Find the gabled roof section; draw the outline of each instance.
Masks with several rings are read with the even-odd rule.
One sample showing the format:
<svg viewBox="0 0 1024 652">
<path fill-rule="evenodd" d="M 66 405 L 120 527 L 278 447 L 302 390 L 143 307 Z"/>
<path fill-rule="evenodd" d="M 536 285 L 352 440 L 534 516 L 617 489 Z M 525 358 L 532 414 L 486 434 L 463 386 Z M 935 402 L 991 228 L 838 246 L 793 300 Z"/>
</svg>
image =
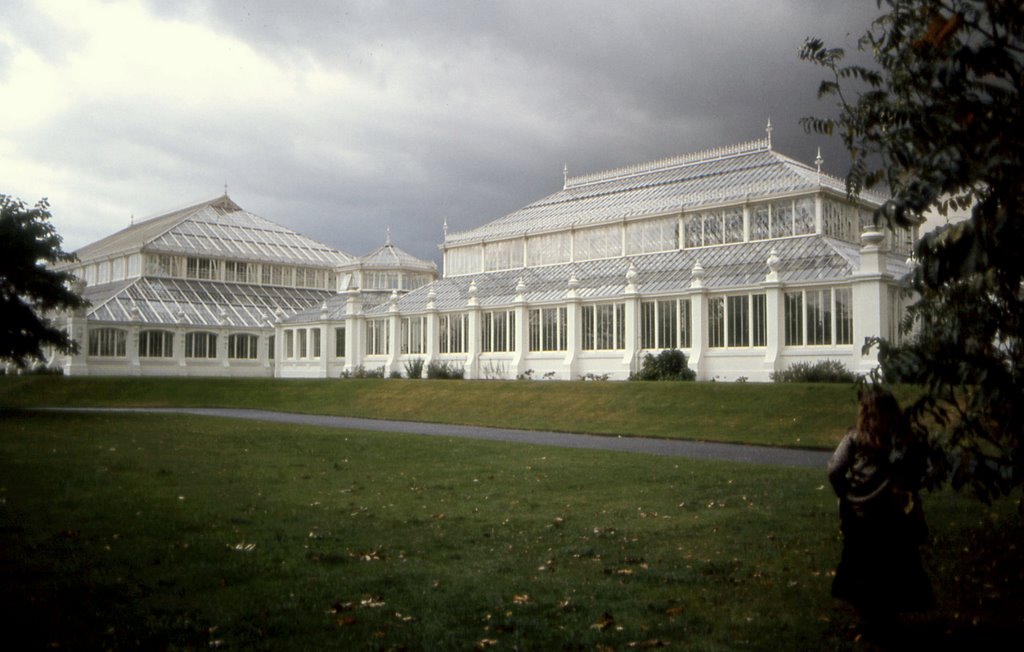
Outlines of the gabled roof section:
<svg viewBox="0 0 1024 652">
<path fill-rule="evenodd" d="M 436 273 L 436 264 L 416 257 L 388 242 L 370 253 L 355 260 L 359 268 L 366 269 L 399 269 L 413 271 L 420 271 L 432 273 Z"/>
<path fill-rule="evenodd" d="M 350 262 L 353 258 L 348 255 L 246 211 L 225 195 L 216 199 L 191 206 L 141 222 L 75 252 L 82 263 L 140 251 L 191 255 L 268 263 L 330 267 Z"/>
<path fill-rule="evenodd" d="M 133 280 L 102 286 L 96 290 L 88 288 L 83 296 L 93 304 L 87 312 L 89 320 L 102 322 L 137 323 L 146 326 L 201 328 L 229 327 L 251 329 L 262 329 L 284 317 L 320 304 L 333 294 L 329 291 L 176 279 L 137 278 Z"/>
<path fill-rule="evenodd" d="M 206 209 L 217 211 L 223 214 L 243 210 L 225 195 L 214 199 L 198 203 L 155 217 L 141 221 L 111 235 L 85 246 L 74 252 L 81 262 L 85 263 L 139 250 L 147 243 L 188 218 L 193 213 Z"/>
<path fill-rule="evenodd" d="M 479 228 L 447 235 L 446 246 L 547 232 L 699 207 L 824 188 L 845 194 L 845 182 L 774 151 L 768 138 L 736 145 L 578 177 L 566 177 L 563 189 Z M 881 198 L 864 196 L 869 201 L 881 202 Z"/>
</svg>

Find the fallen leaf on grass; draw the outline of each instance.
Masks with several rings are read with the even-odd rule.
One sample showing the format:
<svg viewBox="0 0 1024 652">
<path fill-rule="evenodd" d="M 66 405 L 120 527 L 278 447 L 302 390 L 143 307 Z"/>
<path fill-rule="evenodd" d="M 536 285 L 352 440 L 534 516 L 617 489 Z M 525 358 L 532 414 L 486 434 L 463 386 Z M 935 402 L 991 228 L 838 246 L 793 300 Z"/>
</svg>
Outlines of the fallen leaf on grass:
<svg viewBox="0 0 1024 652">
<path fill-rule="evenodd" d="M 651 639 L 644 641 L 633 641 L 628 643 L 628 648 L 641 649 L 646 649 L 658 647 L 665 647 L 669 645 L 669 641 L 663 641 L 659 639 Z"/>
<path fill-rule="evenodd" d="M 614 617 L 610 613 L 606 612 L 590 627 L 599 631 L 604 631 L 614 624 Z"/>
<path fill-rule="evenodd" d="M 528 604 L 530 600 L 529 596 L 526 594 L 519 595 L 513 595 L 513 603 L 522 605 L 523 604 Z"/>
</svg>

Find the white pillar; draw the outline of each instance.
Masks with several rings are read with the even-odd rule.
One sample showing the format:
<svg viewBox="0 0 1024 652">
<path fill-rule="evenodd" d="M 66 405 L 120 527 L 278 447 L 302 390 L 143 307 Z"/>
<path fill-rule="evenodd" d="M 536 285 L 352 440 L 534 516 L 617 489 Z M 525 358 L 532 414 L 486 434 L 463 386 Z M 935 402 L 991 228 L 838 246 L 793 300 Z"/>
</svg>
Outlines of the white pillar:
<svg viewBox="0 0 1024 652">
<path fill-rule="evenodd" d="M 467 302 L 468 314 L 468 331 L 465 335 L 467 340 L 467 357 L 465 365 L 465 379 L 479 379 L 479 359 L 481 348 L 481 319 L 479 301 L 477 297 L 477 288 L 474 280 L 469 287 L 469 298 Z"/>
<path fill-rule="evenodd" d="M 565 296 L 566 300 L 567 314 L 566 324 L 567 332 L 567 349 L 564 364 L 565 376 L 568 381 L 577 377 L 579 369 L 579 359 L 582 342 L 582 329 L 581 306 L 578 290 L 579 283 L 573 273 L 568 282 L 568 288 Z"/>
<path fill-rule="evenodd" d="M 128 371 L 130 375 L 136 376 L 141 374 L 141 366 L 139 352 L 139 332 L 140 328 L 137 323 L 133 323 L 129 326 L 126 338 L 126 352 L 128 364 Z M 137 320 L 137 314 L 132 318 Z"/>
<path fill-rule="evenodd" d="M 64 371 L 68 376 L 79 375 L 88 375 L 88 356 L 89 334 L 88 320 L 83 309 L 70 314 L 67 320 L 68 335 L 77 343 L 79 348 L 78 353 L 66 356 L 64 363 Z"/>
<path fill-rule="evenodd" d="M 860 373 L 867 373 L 876 366 L 876 349 L 866 356 L 860 352 L 865 339 L 875 336 L 888 337 L 887 326 L 890 320 L 889 283 L 893 278 L 885 272 L 884 234 L 877 230 L 871 229 L 863 233 L 861 239 L 862 243 L 859 269 L 852 274 L 853 336 L 855 350 L 851 370 Z"/>
<path fill-rule="evenodd" d="M 362 342 L 364 334 L 365 321 L 362 312 L 360 292 L 356 291 L 349 295 L 346 304 L 346 314 L 345 321 L 346 327 L 345 360 L 344 371 L 351 372 L 362 364 L 365 347 Z"/>
<path fill-rule="evenodd" d="M 526 371 L 526 359 L 527 355 L 529 326 L 528 319 L 529 311 L 525 296 L 526 286 L 521 276 L 517 283 L 514 310 L 516 325 L 514 336 L 514 349 L 510 371 L 513 378 L 517 378 Z"/>
<path fill-rule="evenodd" d="M 687 365 L 695 371 L 697 380 L 706 380 L 706 372 L 704 358 L 704 353 L 707 348 L 707 334 L 706 330 L 707 316 L 707 297 L 703 282 L 704 269 L 698 261 L 691 270 L 692 278 L 690 288 L 697 291 L 691 295 L 691 354 Z"/>
<path fill-rule="evenodd" d="M 634 365 L 639 348 L 638 327 L 638 319 L 640 298 L 635 284 L 638 274 L 633 263 L 630 263 L 626 276 L 626 284 L 624 292 L 625 298 L 624 325 L 625 347 L 623 353 L 622 363 L 626 368 L 627 376 L 635 370 Z"/>
<path fill-rule="evenodd" d="M 771 372 L 778 370 L 781 350 L 784 344 L 785 317 L 784 312 L 784 291 L 780 281 L 779 272 L 781 261 L 773 247 L 767 260 L 769 270 L 764 283 L 766 310 L 766 350 L 764 360 L 764 367 L 770 377 Z"/>
</svg>

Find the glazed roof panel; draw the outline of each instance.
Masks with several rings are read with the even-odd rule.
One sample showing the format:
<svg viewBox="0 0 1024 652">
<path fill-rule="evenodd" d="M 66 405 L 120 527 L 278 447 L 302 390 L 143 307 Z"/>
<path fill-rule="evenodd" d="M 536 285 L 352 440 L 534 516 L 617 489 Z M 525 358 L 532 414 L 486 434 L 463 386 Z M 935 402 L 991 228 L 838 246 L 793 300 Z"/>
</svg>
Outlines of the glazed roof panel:
<svg viewBox="0 0 1024 652">
<path fill-rule="evenodd" d="M 161 326 L 263 328 L 280 318 L 320 304 L 333 293 L 328 291 L 176 279 L 157 279 L 143 278 L 123 283 L 101 286 L 98 291 L 87 289 L 83 296 L 93 304 L 88 313 L 89 318 L 97 321 L 130 322 L 136 319 L 140 324 Z"/>
<path fill-rule="evenodd" d="M 436 273 L 436 264 L 431 261 L 420 259 L 397 247 L 389 242 L 366 255 L 353 260 L 359 268 L 376 269 L 399 269 L 413 271 L 420 271 L 432 273 Z"/>
<path fill-rule="evenodd" d="M 399 313 L 410 314 L 426 311 L 430 292 L 434 292 L 436 309 L 444 311 L 465 309 L 470 298 L 469 289 L 472 282 L 476 284 L 478 300 L 482 308 L 512 307 L 516 298 L 519 279 L 525 284 L 524 300 L 531 304 L 565 301 L 570 277 L 575 276 L 578 282 L 577 295 L 583 300 L 611 300 L 626 295 L 626 274 L 632 262 L 637 272 L 634 282 L 636 293 L 649 297 L 690 292 L 694 265 L 699 262 L 704 269 L 703 284 L 708 291 L 716 292 L 761 286 L 768 272 L 767 260 L 773 248 L 781 260 L 779 268 L 780 283 L 793 285 L 826 281 L 845 282 L 859 265 L 859 250 L 856 246 L 819 235 L 812 235 L 745 243 L 723 245 L 609 259 L 502 271 L 440 279 L 401 298 L 398 303 Z M 909 270 L 899 256 L 889 255 L 887 259 L 888 271 L 898 277 Z M 369 310 L 368 315 L 385 315 L 390 307 L 385 304 Z"/>
<path fill-rule="evenodd" d="M 209 256 L 268 263 L 332 267 L 352 261 L 352 257 L 243 210 L 223 215 L 207 207 L 193 212 L 188 218 L 145 245 L 147 251 Z"/>
<path fill-rule="evenodd" d="M 79 249 L 76 253 L 80 262 L 85 263 L 140 251 L 183 254 L 279 264 L 332 267 L 355 260 L 350 256 L 246 211 L 225 196 L 134 224 L 126 229 Z"/>
<path fill-rule="evenodd" d="M 765 139 L 735 146 L 567 180 L 563 189 L 478 228 L 448 235 L 444 243 L 449 246 L 599 224 L 646 215 L 650 215 L 800 191 L 813 191 L 823 187 L 838 192 L 845 192 L 844 182 L 773 151 Z"/>
</svg>

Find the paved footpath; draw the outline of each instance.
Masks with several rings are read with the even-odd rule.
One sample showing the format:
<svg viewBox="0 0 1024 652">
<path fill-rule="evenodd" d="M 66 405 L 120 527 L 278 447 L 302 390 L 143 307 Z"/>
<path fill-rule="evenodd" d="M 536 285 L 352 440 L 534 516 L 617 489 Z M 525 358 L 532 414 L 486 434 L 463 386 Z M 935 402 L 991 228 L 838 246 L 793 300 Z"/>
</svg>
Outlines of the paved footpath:
<svg viewBox="0 0 1024 652">
<path fill-rule="evenodd" d="M 200 408 L 50 408 L 64 412 L 118 412 L 184 414 L 339 428 L 498 441 L 557 447 L 602 450 L 795 467 L 824 469 L 830 454 L 822 451 L 639 437 L 606 436 L 484 427 L 303 414 L 246 409 Z"/>
</svg>

